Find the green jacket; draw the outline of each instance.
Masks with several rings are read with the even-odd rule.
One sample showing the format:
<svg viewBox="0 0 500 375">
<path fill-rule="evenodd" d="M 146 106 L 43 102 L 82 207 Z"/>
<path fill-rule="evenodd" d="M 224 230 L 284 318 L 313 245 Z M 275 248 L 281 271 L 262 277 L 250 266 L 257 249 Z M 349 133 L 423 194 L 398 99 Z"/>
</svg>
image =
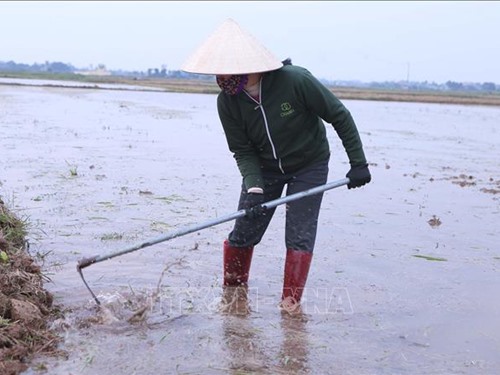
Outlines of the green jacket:
<svg viewBox="0 0 500 375">
<path fill-rule="evenodd" d="M 327 159 L 330 154 L 330 150 L 323 121 L 332 124 L 343 144 L 351 165 L 365 164 L 366 160 L 357 128 L 351 114 L 337 98 L 307 70 L 298 66 L 286 65 L 280 69 L 265 73 L 262 78 L 260 104 L 244 92 L 232 96 L 222 92 L 218 95 L 217 104 L 219 116 L 225 133 L 230 151 L 233 153 L 247 189 L 251 187 L 264 187 L 261 171 L 266 170 L 284 173 L 294 172 L 315 162 Z"/>
</svg>

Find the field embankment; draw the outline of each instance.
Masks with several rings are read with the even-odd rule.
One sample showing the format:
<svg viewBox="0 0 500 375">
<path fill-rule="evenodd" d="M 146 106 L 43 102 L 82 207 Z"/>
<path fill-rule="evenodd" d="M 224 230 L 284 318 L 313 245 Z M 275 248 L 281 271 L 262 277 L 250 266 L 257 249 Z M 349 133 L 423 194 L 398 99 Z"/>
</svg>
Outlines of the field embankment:
<svg viewBox="0 0 500 375">
<path fill-rule="evenodd" d="M 51 354 L 62 353 L 57 347 L 60 341 L 59 337 L 48 328 L 48 321 L 55 316 L 57 310 L 53 305 L 53 295 L 43 288 L 44 277 L 39 266 L 31 256 L 27 253 L 25 240 L 26 230 L 26 223 L 18 218 L 8 210 L 0 198 L 0 373 L 7 375 L 16 375 L 26 370 L 30 359 L 36 354 Z"/>
<path fill-rule="evenodd" d="M 450 104 L 475 105 L 500 106 L 500 93 L 457 91 L 422 91 L 398 89 L 382 89 L 330 86 L 331 91 L 341 100 L 357 100 L 382 101 L 433 103 Z M 24 74 L 0 73 L 0 78 L 16 78 L 61 81 L 70 81 L 89 84 L 88 88 L 99 88 L 98 84 L 114 84 L 134 86 L 140 86 L 143 91 L 149 88 L 168 92 L 189 93 L 203 93 L 214 94 L 221 91 L 213 80 L 189 79 L 144 77 L 107 76 L 86 76 L 78 74 L 71 74 L 29 73 Z M 58 86 L 55 82 L 49 86 Z"/>
</svg>

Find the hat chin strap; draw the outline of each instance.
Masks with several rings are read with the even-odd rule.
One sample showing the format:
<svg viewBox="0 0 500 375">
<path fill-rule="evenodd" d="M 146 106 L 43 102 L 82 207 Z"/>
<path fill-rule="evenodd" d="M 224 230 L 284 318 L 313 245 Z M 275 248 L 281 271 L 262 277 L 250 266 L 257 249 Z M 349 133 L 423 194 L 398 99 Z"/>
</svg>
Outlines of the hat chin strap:
<svg viewBox="0 0 500 375">
<path fill-rule="evenodd" d="M 251 96 L 254 98 L 259 98 L 260 94 L 260 86 L 261 80 L 259 79 L 252 85 L 248 85 L 245 87 L 245 91 Z"/>
<path fill-rule="evenodd" d="M 260 84 L 262 81 L 262 73 L 253 73 L 248 76 L 248 82 L 246 86 L 245 87 L 245 92 L 249 95 L 256 100 L 259 100 L 260 96 Z"/>
</svg>

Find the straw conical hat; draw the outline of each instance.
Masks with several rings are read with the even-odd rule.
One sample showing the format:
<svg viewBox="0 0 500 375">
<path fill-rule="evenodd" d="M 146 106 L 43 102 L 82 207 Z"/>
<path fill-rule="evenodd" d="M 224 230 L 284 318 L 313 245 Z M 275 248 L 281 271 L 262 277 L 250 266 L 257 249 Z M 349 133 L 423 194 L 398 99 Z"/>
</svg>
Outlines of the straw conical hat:
<svg viewBox="0 0 500 375">
<path fill-rule="evenodd" d="M 284 65 L 254 37 L 243 29 L 232 19 L 228 19 L 217 28 L 208 38 L 187 60 L 182 66 L 182 70 L 191 73 L 223 75 L 230 74 L 245 74 L 262 72 L 276 70 Z"/>
</svg>

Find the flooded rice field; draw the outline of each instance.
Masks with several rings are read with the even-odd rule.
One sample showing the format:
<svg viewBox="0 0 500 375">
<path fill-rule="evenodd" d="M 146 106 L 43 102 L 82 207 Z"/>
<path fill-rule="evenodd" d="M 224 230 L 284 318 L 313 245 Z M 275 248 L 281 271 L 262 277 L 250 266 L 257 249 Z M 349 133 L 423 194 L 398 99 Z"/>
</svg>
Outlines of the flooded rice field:
<svg viewBox="0 0 500 375">
<path fill-rule="evenodd" d="M 284 263 L 284 206 L 279 207 L 263 240 L 255 249 L 246 303 L 242 299 L 237 313 L 222 309 L 222 243 L 233 224 L 228 222 L 86 267 L 82 273 L 102 304 L 99 309 L 75 269 L 79 259 L 123 249 L 180 228 L 202 223 L 235 211 L 241 179 L 219 123 L 214 95 L 1 85 L 0 90 L 0 196 L 13 211 L 30 222 L 30 252 L 40 258 L 51 281 L 46 284 L 64 310 L 64 317 L 52 323 L 64 339 L 61 347 L 68 352 L 68 358 L 38 358 L 28 373 L 37 374 L 45 367 L 50 374 L 330 374 L 491 374 L 500 372 L 500 200 L 500 108 L 491 107 L 404 103 L 345 101 L 358 124 L 371 167 L 372 182 L 361 189 L 338 188 L 325 193 L 315 253 L 304 297 L 303 314 L 293 317 L 279 311 Z M 348 169 L 347 158 L 333 130 L 327 125 L 332 147 L 330 181 L 343 178 Z"/>
</svg>

